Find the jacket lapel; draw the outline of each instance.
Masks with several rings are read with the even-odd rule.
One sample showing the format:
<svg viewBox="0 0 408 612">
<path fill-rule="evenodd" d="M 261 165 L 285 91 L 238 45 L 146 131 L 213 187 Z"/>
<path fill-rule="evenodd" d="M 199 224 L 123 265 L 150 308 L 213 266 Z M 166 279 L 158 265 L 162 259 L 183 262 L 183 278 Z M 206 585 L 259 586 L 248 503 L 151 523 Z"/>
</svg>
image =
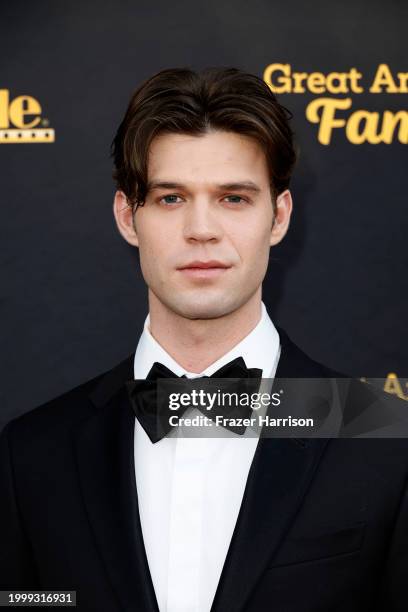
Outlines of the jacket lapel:
<svg viewBox="0 0 408 612">
<path fill-rule="evenodd" d="M 123 383 L 133 378 L 133 354 L 99 380 L 89 397 L 97 409 L 94 414 L 83 422 L 75 433 L 75 439 L 79 473 L 83 497 L 97 546 L 122 608 L 129 611 L 136 608 L 141 612 L 159 612 L 146 556 L 139 516 L 134 467 L 134 415 Z M 250 470 L 240 511 L 212 607 L 210 612 L 242 611 L 265 568 L 274 556 L 302 503 L 327 443 L 327 439 L 294 440 L 260 438 Z M 279 329 L 282 348 L 276 378 L 324 376 L 319 367 L 292 343 L 283 330 Z"/>
<path fill-rule="evenodd" d="M 150 574 L 144 546 L 139 516 L 134 467 L 134 415 L 123 386 L 124 381 L 132 378 L 133 355 L 104 376 L 90 396 L 97 409 L 92 417 L 81 423 L 76 435 L 76 448 L 81 488 L 91 527 L 94 533 L 96 544 L 122 609 L 133 612 L 136 608 L 141 612 L 158 612 L 158 607 Z"/>
<path fill-rule="evenodd" d="M 228 609 L 238 612 L 244 609 L 251 594 L 266 567 L 276 553 L 303 501 L 328 441 L 327 439 L 316 439 L 302 440 L 279 438 L 274 439 L 260 438 L 249 473 L 243 499 L 237 521 L 212 607 L 210 612 L 223 612 Z M 312 377 L 324 376 L 318 365 L 293 344 L 283 330 L 279 329 L 281 341 L 281 354 L 275 378 Z"/>
</svg>

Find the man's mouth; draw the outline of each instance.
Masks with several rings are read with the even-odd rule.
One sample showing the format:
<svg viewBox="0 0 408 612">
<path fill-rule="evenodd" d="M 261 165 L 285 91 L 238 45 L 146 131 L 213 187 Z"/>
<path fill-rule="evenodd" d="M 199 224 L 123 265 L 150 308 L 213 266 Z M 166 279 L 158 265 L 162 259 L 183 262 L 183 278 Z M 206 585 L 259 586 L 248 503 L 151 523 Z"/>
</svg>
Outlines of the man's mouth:
<svg viewBox="0 0 408 612">
<path fill-rule="evenodd" d="M 189 277 L 203 279 L 216 277 L 226 272 L 231 266 L 220 261 L 214 260 L 208 261 L 194 261 L 187 264 L 177 269 L 184 274 Z"/>
</svg>

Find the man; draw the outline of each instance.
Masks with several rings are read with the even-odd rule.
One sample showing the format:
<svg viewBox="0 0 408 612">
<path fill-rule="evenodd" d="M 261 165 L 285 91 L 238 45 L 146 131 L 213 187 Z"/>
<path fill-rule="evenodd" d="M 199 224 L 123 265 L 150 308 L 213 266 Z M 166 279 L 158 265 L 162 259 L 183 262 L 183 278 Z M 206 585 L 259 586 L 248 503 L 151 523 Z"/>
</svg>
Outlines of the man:
<svg viewBox="0 0 408 612">
<path fill-rule="evenodd" d="M 238 434 L 225 429 L 225 435 L 199 438 L 181 435 L 176 425 L 165 436 L 150 429 L 148 412 L 157 408 L 149 394 L 161 377 L 209 378 L 239 365 L 249 377 L 325 378 L 337 375 L 308 357 L 271 320 L 262 301 L 262 284 L 267 268 L 270 249 L 286 235 L 293 206 L 288 182 L 296 158 L 286 112 L 260 78 L 232 69 L 214 69 L 196 73 L 189 70 L 164 70 L 145 82 L 134 94 L 113 144 L 117 188 L 113 211 L 120 234 L 139 250 L 142 273 L 148 287 L 149 312 L 135 352 L 109 371 L 10 423 L 1 436 L 1 589 L 76 590 L 79 610 L 198 612 L 212 612 L 401 611 L 408 608 L 405 580 L 408 573 L 407 533 L 408 527 L 408 446 L 406 440 L 271 438 Z M 363 384 L 352 401 L 362 405 L 368 400 Z"/>
</svg>

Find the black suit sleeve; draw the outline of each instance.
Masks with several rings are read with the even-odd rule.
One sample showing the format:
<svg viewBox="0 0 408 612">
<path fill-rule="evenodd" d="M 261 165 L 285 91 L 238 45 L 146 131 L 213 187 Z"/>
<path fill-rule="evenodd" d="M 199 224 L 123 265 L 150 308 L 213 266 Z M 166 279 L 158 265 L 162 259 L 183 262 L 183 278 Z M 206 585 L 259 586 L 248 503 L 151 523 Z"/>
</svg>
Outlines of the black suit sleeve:
<svg viewBox="0 0 408 612">
<path fill-rule="evenodd" d="M 23 590 L 34 589 L 38 587 L 38 582 L 33 561 L 31 548 L 23 527 L 16 494 L 10 438 L 11 421 L 5 428 L 0 436 L 0 590 Z"/>
<path fill-rule="evenodd" d="M 408 480 L 407 478 L 398 511 L 392 534 L 385 571 L 383 576 L 382 595 L 378 609 L 382 612 L 406 612 L 408 609 Z"/>
</svg>

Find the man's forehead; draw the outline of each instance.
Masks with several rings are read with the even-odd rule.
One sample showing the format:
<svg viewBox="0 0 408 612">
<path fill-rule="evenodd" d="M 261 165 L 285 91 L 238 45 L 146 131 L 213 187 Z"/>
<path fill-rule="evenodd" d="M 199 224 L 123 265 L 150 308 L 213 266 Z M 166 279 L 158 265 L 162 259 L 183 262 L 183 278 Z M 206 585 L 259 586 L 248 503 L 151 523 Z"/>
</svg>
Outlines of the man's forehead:
<svg viewBox="0 0 408 612">
<path fill-rule="evenodd" d="M 197 188 L 217 190 L 231 190 L 229 191 L 243 190 L 257 193 L 261 191 L 262 187 L 251 179 L 241 179 L 225 180 L 221 183 L 215 181 L 205 180 L 184 180 L 180 178 L 168 178 L 152 177 L 148 182 L 147 186 L 149 191 L 157 189 L 186 189 Z"/>
<path fill-rule="evenodd" d="M 242 135 L 230 132 L 213 131 L 202 135 L 175 134 L 169 133 L 159 134 L 151 143 L 148 159 L 148 184 L 149 190 L 157 188 L 179 188 L 188 184 L 195 187 L 212 188 L 235 188 L 259 191 L 261 187 L 269 183 L 269 174 L 264 151 L 257 142 L 253 142 Z"/>
<path fill-rule="evenodd" d="M 178 158 L 184 158 L 192 164 L 198 159 L 216 163 L 226 163 L 230 162 L 237 164 L 253 163 L 254 158 L 265 158 L 264 148 L 253 137 L 230 131 L 212 130 L 202 134 L 192 134 L 165 132 L 157 134 L 150 143 L 148 155 L 150 164 L 167 163 L 177 163 Z"/>
</svg>

